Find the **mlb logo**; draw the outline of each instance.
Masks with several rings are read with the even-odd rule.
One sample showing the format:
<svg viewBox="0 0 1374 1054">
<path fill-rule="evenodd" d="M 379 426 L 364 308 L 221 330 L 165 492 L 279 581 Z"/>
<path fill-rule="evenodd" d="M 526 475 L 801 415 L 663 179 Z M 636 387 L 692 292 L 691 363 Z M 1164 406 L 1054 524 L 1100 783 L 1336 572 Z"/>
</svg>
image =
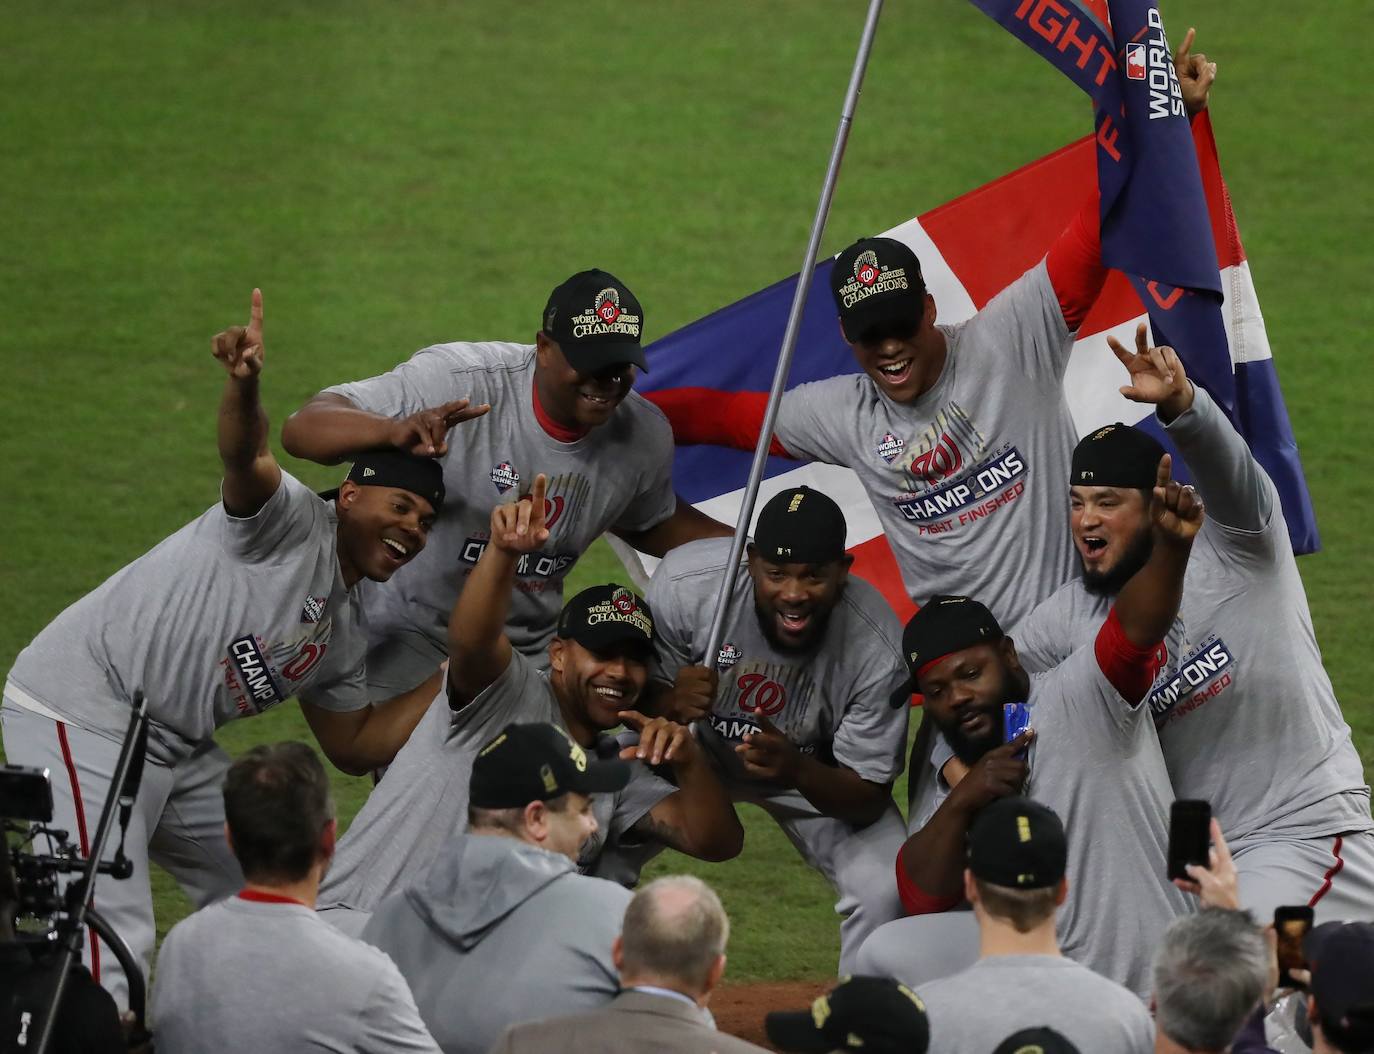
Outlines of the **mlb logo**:
<svg viewBox="0 0 1374 1054">
<path fill-rule="evenodd" d="M 302 611 L 301 618 L 301 623 L 313 624 L 318 622 L 324 611 L 326 598 L 308 595 L 305 600 Z"/>
<path fill-rule="evenodd" d="M 500 493 L 504 493 L 520 483 L 521 476 L 508 461 L 503 461 L 492 469 L 490 475 L 491 480 Z"/>
<path fill-rule="evenodd" d="M 1128 79 L 1137 80 L 1145 80 L 1147 75 L 1146 68 L 1146 45 L 1142 43 L 1131 43 L 1126 45 L 1126 75 Z"/>
<path fill-rule="evenodd" d="M 880 440 L 877 446 L 877 452 L 885 462 L 891 464 L 904 450 L 905 442 L 889 431 Z"/>
<path fill-rule="evenodd" d="M 718 658 L 717 663 L 720 668 L 729 668 L 736 664 L 742 657 L 742 652 L 734 645 L 728 642 L 722 645 L 718 653 Z"/>
</svg>

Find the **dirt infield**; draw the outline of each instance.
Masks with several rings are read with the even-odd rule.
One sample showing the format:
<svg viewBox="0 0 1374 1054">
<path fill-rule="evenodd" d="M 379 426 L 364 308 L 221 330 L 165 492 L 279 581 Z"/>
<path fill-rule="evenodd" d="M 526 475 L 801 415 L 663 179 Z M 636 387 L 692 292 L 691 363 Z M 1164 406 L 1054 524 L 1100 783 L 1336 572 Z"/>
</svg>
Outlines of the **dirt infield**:
<svg viewBox="0 0 1374 1054">
<path fill-rule="evenodd" d="M 725 984 L 711 996 L 710 1009 L 720 1030 L 767 1048 L 771 1050 L 764 1033 L 763 1020 L 767 1012 L 782 1009 L 793 1010 L 808 1007 L 813 1000 L 828 988 L 829 984 L 818 982 L 760 982 L 744 984 Z"/>
</svg>

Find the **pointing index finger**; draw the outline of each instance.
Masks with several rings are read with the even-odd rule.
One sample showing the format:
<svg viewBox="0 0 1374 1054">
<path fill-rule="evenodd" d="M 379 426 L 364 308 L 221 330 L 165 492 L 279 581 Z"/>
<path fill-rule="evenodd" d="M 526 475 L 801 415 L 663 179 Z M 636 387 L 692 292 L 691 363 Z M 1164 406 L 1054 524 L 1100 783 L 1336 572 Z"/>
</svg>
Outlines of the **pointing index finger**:
<svg viewBox="0 0 1374 1054">
<path fill-rule="evenodd" d="M 250 319 L 250 329 L 260 334 L 263 327 L 263 298 L 260 288 L 254 288 L 251 296 Z"/>
<path fill-rule="evenodd" d="M 618 718 L 627 726 L 636 730 L 641 730 L 646 727 L 650 719 L 638 711 L 632 710 L 624 710 L 617 713 Z"/>
<path fill-rule="evenodd" d="M 1175 53 L 1174 59 L 1176 63 L 1184 63 L 1187 59 L 1192 45 L 1195 38 L 1195 27 L 1189 27 L 1182 42 Z"/>
<path fill-rule="evenodd" d="M 1167 490 L 1168 485 L 1171 479 L 1171 456 L 1167 453 L 1161 456 L 1157 472 L 1156 489 L 1162 488 Z"/>
</svg>

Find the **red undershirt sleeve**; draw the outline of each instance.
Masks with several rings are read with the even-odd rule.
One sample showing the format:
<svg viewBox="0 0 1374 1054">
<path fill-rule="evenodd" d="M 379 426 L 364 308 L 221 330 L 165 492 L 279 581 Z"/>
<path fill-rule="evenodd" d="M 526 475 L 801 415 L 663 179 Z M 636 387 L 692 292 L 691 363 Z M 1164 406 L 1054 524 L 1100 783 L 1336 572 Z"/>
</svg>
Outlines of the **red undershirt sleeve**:
<svg viewBox="0 0 1374 1054">
<path fill-rule="evenodd" d="M 1049 277 L 1069 329 L 1074 332 L 1081 326 L 1102 289 L 1108 270 L 1102 262 L 1100 236 L 1099 196 L 1095 188 L 1066 228 L 1049 250 L 1046 262 Z"/>
<path fill-rule="evenodd" d="M 942 897 L 932 896 L 919 888 L 911 879 L 902 865 L 899 853 L 896 864 L 897 889 L 902 904 L 908 915 L 939 913 L 950 910 L 958 905 L 962 900 L 962 896 Z"/>
<path fill-rule="evenodd" d="M 1143 648 L 1130 641 L 1121 624 L 1114 605 L 1097 635 L 1094 647 L 1099 668 L 1118 693 L 1134 706 L 1143 700 L 1167 659 L 1167 649 L 1163 642 Z"/>
<path fill-rule="evenodd" d="M 762 428 L 767 406 L 767 392 L 726 392 L 700 387 L 684 387 L 644 393 L 645 397 L 662 411 L 669 420 L 676 443 L 680 445 L 708 444 L 741 449 L 753 449 Z M 792 457 L 775 436 L 770 443 L 770 453 L 776 456 Z"/>
</svg>

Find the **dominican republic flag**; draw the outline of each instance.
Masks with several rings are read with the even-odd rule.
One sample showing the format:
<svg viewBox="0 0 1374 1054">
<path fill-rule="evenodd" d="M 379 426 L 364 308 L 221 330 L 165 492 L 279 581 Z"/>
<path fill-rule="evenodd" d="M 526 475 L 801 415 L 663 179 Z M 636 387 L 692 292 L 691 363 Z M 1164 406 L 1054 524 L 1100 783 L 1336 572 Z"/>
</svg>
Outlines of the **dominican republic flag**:
<svg viewBox="0 0 1374 1054">
<path fill-rule="evenodd" d="M 1121 164 L 1103 165 L 1104 143 L 1129 162 L 1131 134 L 1116 97 L 1114 112 L 1100 105 L 1096 133 L 884 233 L 913 247 L 943 323 L 965 320 L 1042 257 L 1098 182 L 1103 208 L 1103 258 L 1114 270 L 1077 336 L 1063 385 L 1080 435 L 1117 420 L 1138 424 L 1163 439 L 1148 407 L 1125 400 L 1117 391 L 1126 375 L 1105 341 L 1109 334 L 1132 348 L 1136 323 L 1148 315 L 1157 342 L 1175 346 L 1192 376 L 1226 410 L 1278 487 L 1296 552 L 1314 551 L 1318 544 L 1316 526 L 1248 265 L 1221 175 L 1209 120 L 1205 112 L 1191 123 L 1170 111 L 1163 121 L 1185 137 L 1186 155 L 1171 143 L 1168 173 L 1158 173 L 1154 158 L 1123 173 Z M 663 338 L 648 348 L 653 371 L 640 379 L 642 393 L 684 388 L 765 392 L 769 389 L 797 279 L 794 275 Z M 864 488 L 848 469 L 771 457 L 758 502 L 802 482 L 828 492 L 845 510 L 856 572 L 879 588 L 903 619 L 914 611 Z M 725 523 L 736 521 L 752 453 L 709 446 L 687 446 L 677 449 L 673 479 L 680 495 Z M 839 332 L 828 282 L 833 259 L 815 268 L 787 387 L 860 369 Z M 1130 190 L 1140 180 L 1186 198 L 1196 189 L 1197 210 Z M 1105 80 L 1133 73 L 1123 48 L 1119 62 L 1112 52 L 1087 52 L 1101 64 L 1111 60 Z M 1049 0 L 999 4 L 974 1 L 979 7 L 1034 12 Z M 1060 37 L 1047 48 L 1061 59 Z M 1088 33 L 1074 22 L 1078 40 Z M 1194 262 L 1177 263 L 1175 252 Z"/>
</svg>

